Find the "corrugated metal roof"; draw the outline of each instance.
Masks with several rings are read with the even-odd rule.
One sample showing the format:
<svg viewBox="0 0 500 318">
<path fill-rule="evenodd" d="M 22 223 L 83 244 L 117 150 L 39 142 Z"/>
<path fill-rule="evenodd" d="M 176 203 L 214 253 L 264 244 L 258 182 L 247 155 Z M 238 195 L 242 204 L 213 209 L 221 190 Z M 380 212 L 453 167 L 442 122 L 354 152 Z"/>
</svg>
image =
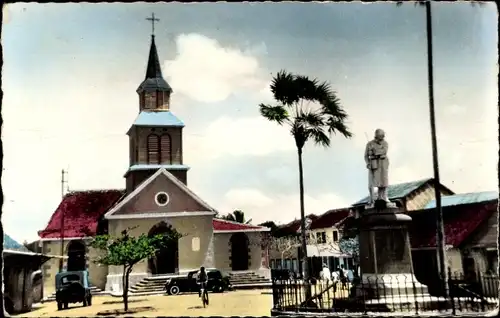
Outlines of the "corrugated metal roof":
<svg viewBox="0 0 500 318">
<path fill-rule="evenodd" d="M 129 169 L 129 171 L 144 170 L 148 170 L 153 169 L 158 170 L 156 169 L 164 168 L 167 170 L 189 170 L 190 167 L 186 165 L 180 165 L 176 164 L 172 165 L 149 164 L 138 164 L 136 165 L 132 165 Z"/>
<path fill-rule="evenodd" d="M 446 196 L 442 196 L 441 200 L 442 202 L 442 207 L 450 206 L 454 206 L 468 204 L 477 203 L 495 200 L 499 198 L 499 193 L 495 191 L 488 191 L 486 192 L 476 192 L 472 193 L 458 194 Z M 436 207 L 436 203 L 434 199 L 426 205 L 424 209 L 432 209 Z"/>
<path fill-rule="evenodd" d="M 6 234 L 4 233 L 3 237 L 4 239 L 3 246 L 4 250 L 12 250 L 26 252 L 30 252 L 25 246 L 19 243 Z"/>
<path fill-rule="evenodd" d="M 183 127 L 185 126 L 183 122 L 175 116 L 172 112 L 168 111 L 141 111 L 138 116 L 132 125 L 139 126 L 144 126 L 165 127 Z"/>
<path fill-rule="evenodd" d="M 405 197 L 409 194 L 414 191 L 425 183 L 431 180 L 433 180 L 430 178 L 420 180 L 392 185 L 388 186 L 388 198 L 391 200 Z M 352 205 L 357 205 L 366 204 L 368 201 L 368 195 L 366 197 L 360 200 Z"/>
<path fill-rule="evenodd" d="M 454 206 L 447 206 L 443 207 L 443 225 L 446 242 L 446 245 L 451 245 L 456 248 L 471 236 L 479 227 L 493 215 L 497 209 L 497 204 L 492 201 L 487 202 L 482 202 L 478 204 L 465 204 Z M 436 216 L 432 209 L 417 211 L 413 211 L 411 215 L 412 219 L 410 227 L 410 232 L 411 244 L 413 248 L 436 247 Z"/>
</svg>

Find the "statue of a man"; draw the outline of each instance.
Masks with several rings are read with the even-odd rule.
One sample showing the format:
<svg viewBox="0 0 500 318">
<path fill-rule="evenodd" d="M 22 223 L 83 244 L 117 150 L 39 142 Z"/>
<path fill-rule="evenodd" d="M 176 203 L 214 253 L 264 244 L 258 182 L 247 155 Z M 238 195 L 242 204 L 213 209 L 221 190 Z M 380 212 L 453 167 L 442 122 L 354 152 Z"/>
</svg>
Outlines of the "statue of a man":
<svg viewBox="0 0 500 318">
<path fill-rule="evenodd" d="M 375 200 L 379 199 L 389 203 L 390 202 L 387 196 L 389 160 L 387 156 L 388 152 L 388 143 L 384 140 L 385 136 L 385 132 L 381 129 L 377 129 L 375 132 L 375 138 L 367 143 L 364 158 L 367 166 L 369 177 L 369 205 L 373 205 Z M 378 198 L 374 198 L 374 188 L 378 188 Z"/>
</svg>

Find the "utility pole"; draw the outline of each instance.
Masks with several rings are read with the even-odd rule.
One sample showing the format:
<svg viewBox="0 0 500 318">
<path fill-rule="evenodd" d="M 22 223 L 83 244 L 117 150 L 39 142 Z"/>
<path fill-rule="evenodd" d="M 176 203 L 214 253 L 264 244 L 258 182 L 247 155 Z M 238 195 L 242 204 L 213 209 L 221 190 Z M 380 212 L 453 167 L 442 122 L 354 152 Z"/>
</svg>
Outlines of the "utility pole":
<svg viewBox="0 0 500 318">
<path fill-rule="evenodd" d="M 61 210 L 61 217 L 60 238 L 60 242 L 61 248 L 60 252 L 59 271 L 60 273 L 63 269 L 64 259 L 63 260 L 64 254 L 64 227 L 65 215 L 64 210 Z M 64 186 L 67 181 L 65 178 L 65 174 L 66 176 L 68 172 L 63 169 L 61 171 L 61 199 L 64 200 L 65 191 L 64 190 Z"/>
<path fill-rule="evenodd" d="M 436 205 L 435 209 L 436 213 L 436 227 L 438 266 L 439 271 L 443 285 L 445 297 L 449 297 L 448 275 L 446 265 L 445 238 L 444 233 L 443 218 L 440 189 L 440 181 L 437 144 L 434 102 L 433 63 L 432 21 L 431 6 L 431 1 L 425 1 L 426 13 L 427 49 L 428 67 L 429 106 L 431 131 L 432 152 L 434 176 L 435 199 Z"/>
</svg>

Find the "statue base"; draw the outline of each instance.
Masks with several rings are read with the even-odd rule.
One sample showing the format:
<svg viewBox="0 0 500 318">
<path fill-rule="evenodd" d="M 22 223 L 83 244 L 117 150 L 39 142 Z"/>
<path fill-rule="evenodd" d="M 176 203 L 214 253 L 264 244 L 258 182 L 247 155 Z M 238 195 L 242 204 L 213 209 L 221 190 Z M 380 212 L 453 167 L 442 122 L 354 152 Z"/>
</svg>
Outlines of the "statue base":
<svg viewBox="0 0 500 318">
<path fill-rule="evenodd" d="M 417 280 L 413 273 L 410 241 L 408 231 L 408 226 L 411 221 L 411 217 L 402 213 L 401 209 L 383 200 L 377 200 L 373 207 L 367 207 L 359 213 L 359 247 L 361 278 L 361 282 L 356 288 L 355 295 L 367 299 L 376 299 L 389 298 L 393 299 L 400 297 L 423 295 L 428 295 L 428 288 Z"/>
<path fill-rule="evenodd" d="M 360 284 L 356 286 L 356 297 L 363 297 L 366 299 L 389 299 L 394 300 L 394 298 L 420 297 L 429 296 L 428 290 L 427 286 L 420 283 L 413 274 L 409 273 L 389 274 L 383 274 L 363 273 L 361 279 Z"/>
</svg>

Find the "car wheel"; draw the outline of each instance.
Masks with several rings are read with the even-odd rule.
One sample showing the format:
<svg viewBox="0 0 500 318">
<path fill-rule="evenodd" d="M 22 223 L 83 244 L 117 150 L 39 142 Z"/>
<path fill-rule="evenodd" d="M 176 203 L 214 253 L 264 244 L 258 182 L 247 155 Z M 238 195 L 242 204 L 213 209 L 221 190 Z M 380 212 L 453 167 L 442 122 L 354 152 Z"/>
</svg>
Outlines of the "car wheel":
<svg viewBox="0 0 500 318">
<path fill-rule="evenodd" d="M 224 289 L 222 285 L 216 285 L 213 287 L 213 291 L 217 293 L 221 293 L 225 290 Z"/>
<path fill-rule="evenodd" d="M 178 286 L 174 285 L 175 286 L 171 286 L 169 289 L 169 293 L 172 295 L 176 295 L 180 293 L 180 290 Z"/>
<path fill-rule="evenodd" d="M 62 302 L 57 302 L 57 308 L 58 310 L 62 310 L 63 309 L 63 305 Z"/>
</svg>

